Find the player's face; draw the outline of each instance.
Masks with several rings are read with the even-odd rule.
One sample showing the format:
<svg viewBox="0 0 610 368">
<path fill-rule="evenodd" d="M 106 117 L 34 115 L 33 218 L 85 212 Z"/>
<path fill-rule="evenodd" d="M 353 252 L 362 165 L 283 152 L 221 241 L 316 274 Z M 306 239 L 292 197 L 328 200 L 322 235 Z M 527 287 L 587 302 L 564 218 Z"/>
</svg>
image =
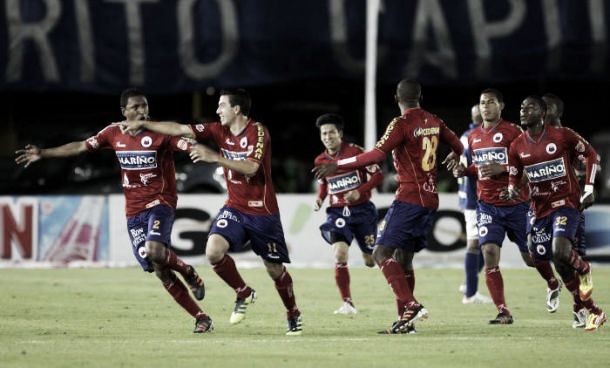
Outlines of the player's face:
<svg viewBox="0 0 610 368">
<path fill-rule="evenodd" d="M 534 99 L 526 98 L 522 103 L 520 109 L 520 116 L 521 126 L 525 128 L 529 128 L 541 123 L 544 116 L 544 114 L 538 102 Z"/>
<path fill-rule="evenodd" d="M 231 124 L 235 119 L 237 115 L 237 106 L 233 107 L 230 105 L 229 96 L 227 95 L 222 95 L 219 99 L 218 107 L 216 112 L 220 119 L 221 124 L 224 126 Z"/>
<path fill-rule="evenodd" d="M 322 142 L 327 150 L 334 152 L 338 150 L 342 142 L 342 134 L 338 130 L 334 124 L 325 124 L 320 127 L 320 137 Z"/>
<path fill-rule="evenodd" d="M 479 107 L 483 120 L 487 122 L 495 122 L 500 119 L 501 114 L 504 104 L 498 101 L 497 97 L 493 94 L 489 93 L 483 93 L 480 97 Z"/>
<path fill-rule="evenodd" d="M 126 106 L 122 110 L 123 116 L 128 120 L 148 120 L 149 109 L 148 104 L 146 97 L 142 96 L 133 96 L 128 98 Z"/>
</svg>

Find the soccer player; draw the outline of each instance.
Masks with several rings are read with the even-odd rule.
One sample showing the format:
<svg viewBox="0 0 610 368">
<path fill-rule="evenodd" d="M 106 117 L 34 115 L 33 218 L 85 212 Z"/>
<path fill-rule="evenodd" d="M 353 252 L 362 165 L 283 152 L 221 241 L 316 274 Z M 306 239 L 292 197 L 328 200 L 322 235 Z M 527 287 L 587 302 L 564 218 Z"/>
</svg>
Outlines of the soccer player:
<svg viewBox="0 0 610 368">
<path fill-rule="evenodd" d="M 328 176 L 319 180 L 319 192 L 314 204 L 314 210 L 319 210 L 328 195 L 330 205 L 327 209 L 327 219 L 320 227 L 323 239 L 334 248 L 335 260 L 335 280 L 343 302 L 342 306 L 333 313 L 337 314 L 356 314 L 357 310 L 354 305 L 350 289 L 350 275 L 348 265 L 349 246 L 355 236 L 361 250 L 365 263 L 369 267 L 373 267 L 375 263 L 372 255 L 377 227 L 377 211 L 375 205 L 370 201 L 371 190 L 381 183 L 383 178 L 380 168 L 376 163 L 365 168 L 346 170 L 339 170 L 336 175 Z M 335 114 L 325 114 L 317 117 L 316 124 L 320 131 L 320 138 L 326 150 L 315 158 L 315 165 L 328 162 L 356 156 L 365 150 L 354 144 L 342 142 L 344 123 L 342 116 Z"/>
<path fill-rule="evenodd" d="M 584 261 L 573 246 L 577 229 L 580 222 L 579 208 L 586 208 L 593 203 L 593 187 L 596 171 L 597 153 L 585 140 L 568 128 L 559 128 L 544 124 L 546 106 L 542 100 L 534 96 L 529 96 L 521 104 L 520 116 L 521 124 L 527 130 L 511 143 L 509 154 L 509 175 L 508 198 L 514 198 L 519 196 L 517 185 L 524 173 L 527 177 L 532 200 L 535 210 L 535 221 L 531 229 L 531 235 L 534 251 L 532 256 L 552 260 L 566 287 L 573 294 L 577 294 L 582 302 L 589 311 L 585 331 L 595 331 L 606 322 L 607 316 L 594 302 L 591 296 L 593 289 L 590 264 Z M 586 172 L 585 187 L 581 194 L 572 164 L 581 155 L 586 162 Z"/>
<path fill-rule="evenodd" d="M 440 142 L 446 143 L 459 156 L 463 151 L 463 147 L 457 136 L 436 116 L 420 108 L 421 86 L 417 81 L 405 79 L 398 82 L 395 98 L 402 115 L 393 119 L 374 149 L 353 157 L 321 164 L 313 169 L 318 180 L 333 174 L 338 170 L 348 170 L 366 166 L 383 160 L 388 153 L 392 152 L 394 165 L 397 172 L 399 186 L 396 192 L 396 197 L 379 228 L 373 256 L 393 291 L 400 307 L 399 318 L 387 332 L 391 334 L 413 332 L 413 322 L 428 318 L 428 311 L 414 298 L 415 277 L 407 278 L 405 272 L 413 272 L 412 260 L 415 253 L 425 248 L 428 234 L 431 230 L 433 217 L 438 207 L 437 178 L 437 156 Z"/>
<path fill-rule="evenodd" d="M 561 120 L 564 110 L 564 103 L 559 97 L 550 93 L 541 96 L 546 105 L 545 124 L 557 127 L 563 127 Z M 577 292 L 573 294 L 574 298 L 573 309 L 574 320 L 572 324 L 572 328 L 585 328 L 588 314 L 587 308 L 583 305 Z M 580 256 L 584 257 L 586 253 L 585 224 L 585 215 L 581 210 L 580 219 L 575 236 L 576 239 L 573 245 Z M 573 167 L 581 189 L 584 190 L 586 174 L 586 165 L 578 157 L 573 163 Z M 597 159 L 597 169 L 599 172 L 599 164 L 600 158 L 598 154 Z"/>
<path fill-rule="evenodd" d="M 504 284 L 499 265 L 502 243 L 506 235 L 518 246 L 524 262 L 531 267 L 535 267 L 547 282 L 548 289 L 558 291 L 554 294 L 558 299 L 561 285 L 554 275 L 549 262 L 534 263 L 527 247 L 527 232 L 528 194 L 526 190 L 521 191 L 519 196 L 508 202 L 501 198 L 501 193 L 505 192 L 508 184 L 508 149 L 511 142 L 522 132 L 519 127 L 503 119 L 501 113 L 504 107 L 503 93 L 495 89 L 486 89 L 480 95 L 479 106 L 484 123 L 472 131 L 468 138 L 468 145 L 472 155 L 472 164 L 466 169 L 462 164 L 454 169 L 454 176 L 459 177 L 465 175 L 477 177 L 477 196 L 479 201 L 477 208 L 477 223 L 479 235 L 479 243 L 483 253 L 486 277 L 486 283 L 492 299 L 498 311 L 496 318 L 489 321 L 490 324 L 513 324 L 513 317 L 505 302 Z"/>
<path fill-rule="evenodd" d="M 458 179 L 459 190 L 458 188 L 459 207 L 463 210 L 466 229 L 466 250 L 464 266 L 465 266 L 465 285 L 460 285 L 460 291 L 464 294 L 462 300 L 462 304 L 486 304 L 491 303 L 491 299 L 487 296 L 483 295 L 478 292 L 478 276 L 483 266 L 482 254 L 479 245 L 476 210 L 477 206 L 476 183 L 476 178 L 465 176 Z M 475 104 L 471 109 L 471 123 L 468 130 L 463 133 L 460 139 L 464 147 L 464 152 L 460 158 L 460 162 L 467 168 L 472 162 L 472 156 L 468 144 L 468 137 L 473 130 L 482 124 L 483 120 L 479 109 L 479 105 Z"/>
<path fill-rule="evenodd" d="M 140 129 L 129 134 L 122 134 L 119 123 L 112 123 L 95 135 L 83 141 L 69 143 L 58 147 L 43 149 L 28 144 L 24 150 L 17 151 L 16 162 L 26 167 L 43 158 L 67 157 L 106 148 L 114 150 L 121 167 L 122 184 L 126 201 L 127 228 L 132 244 L 134 256 L 145 271 L 155 273 L 174 300 L 196 319 L 194 333 L 205 333 L 213 330 L 214 326 L 209 316 L 204 313 L 190 295 L 187 288 L 173 271 L 180 273 L 191 289 L 198 300 L 203 300 L 205 291 L 203 282 L 193 267 L 183 262 L 170 248 L 171 230 L 173 225 L 177 200 L 173 151 L 186 151 L 190 145 L 183 140 Z M 120 98 L 121 112 L 126 119 L 144 121 L 148 118 L 149 107 L 145 95 L 134 88 L 123 91 Z"/>
<path fill-rule="evenodd" d="M 302 331 L 301 314 L 296 304 L 292 278 L 283 264 L 290 262 L 282 228 L 271 172 L 271 142 L 269 133 L 266 127 L 250 118 L 251 99 L 249 94 L 243 89 L 221 91 L 217 111 L 220 122 L 201 124 L 185 125 L 172 122 L 153 122 L 141 120 L 129 120 L 123 124 L 126 131 L 136 130 L 141 127 L 164 134 L 192 138 L 202 141 L 212 140 L 220 149 L 220 153 L 211 150 L 199 144 L 195 145 L 190 154 L 192 161 L 216 162 L 223 167 L 228 190 L 228 199 L 214 220 L 206 246 L 206 255 L 214 270 L 236 293 L 236 300 L 230 319 L 230 324 L 237 324 L 245 318 L 247 307 L 256 300 L 255 290 L 245 283 L 237 269 L 233 259 L 228 254 L 229 250 L 240 250 L 249 241 L 254 252 L 262 258 L 268 273 L 272 279 L 287 311 L 288 328 L 286 335 L 300 335 Z"/>
</svg>

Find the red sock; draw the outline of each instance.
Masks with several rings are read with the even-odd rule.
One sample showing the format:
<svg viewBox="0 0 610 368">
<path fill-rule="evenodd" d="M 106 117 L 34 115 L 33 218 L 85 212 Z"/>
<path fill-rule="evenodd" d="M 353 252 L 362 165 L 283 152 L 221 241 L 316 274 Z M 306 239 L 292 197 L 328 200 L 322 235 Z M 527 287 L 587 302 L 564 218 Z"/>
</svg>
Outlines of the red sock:
<svg viewBox="0 0 610 368">
<path fill-rule="evenodd" d="M 572 248 L 569 262 L 576 271 L 581 275 L 588 273 L 590 269 L 590 266 L 588 262 L 584 261 L 580 255 L 579 255 L 575 249 L 573 249 Z"/>
<path fill-rule="evenodd" d="M 335 276 L 336 284 L 340 292 L 342 300 L 351 302 L 350 281 L 350 277 L 348 265 L 345 263 L 335 263 Z"/>
<path fill-rule="evenodd" d="M 232 288 L 236 291 L 237 297 L 242 299 L 247 298 L 251 294 L 252 290 L 251 288 L 247 286 L 237 270 L 235 264 L 233 260 L 229 255 L 225 255 L 223 259 L 213 265 L 213 270 Z"/>
<path fill-rule="evenodd" d="M 416 301 L 410 288 L 403 270 L 399 263 L 393 258 L 390 257 L 385 259 L 380 263 L 380 267 L 388 283 L 391 287 L 399 303 L 403 306 Z"/>
<path fill-rule="evenodd" d="M 505 301 L 504 293 L 503 280 L 502 275 L 500 271 L 499 266 L 492 268 L 485 268 L 486 279 L 486 283 L 492 299 L 497 308 L 500 313 L 507 309 Z"/>
<path fill-rule="evenodd" d="M 570 292 L 573 296 L 574 302 L 574 311 L 578 311 L 583 307 L 587 308 L 591 313 L 597 314 L 601 313 L 601 309 L 596 305 L 592 298 L 585 301 L 580 300 L 579 291 L 580 280 L 574 273 L 569 280 L 564 279 L 564 283 L 566 287 Z"/>
<path fill-rule="evenodd" d="M 173 272 L 170 272 L 170 281 L 166 283 L 162 283 L 164 287 L 179 305 L 183 307 L 189 314 L 195 317 L 200 313 L 202 313 L 202 311 L 195 301 L 191 297 L 188 290 L 181 280 L 179 280 Z"/>
<path fill-rule="evenodd" d="M 166 250 L 166 263 L 165 265 L 169 268 L 178 272 L 184 277 L 188 277 L 188 266 L 185 262 L 178 258 L 174 251 L 168 248 Z"/>
<path fill-rule="evenodd" d="M 532 258 L 535 267 L 538 272 L 547 283 L 547 287 L 552 290 L 556 289 L 559 285 L 559 281 L 557 279 L 554 274 L 553 269 L 549 261 L 545 260 L 538 259 L 532 256 Z"/>
<path fill-rule="evenodd" d="M 287 311 L 288 319 L 294 317 L 300 314 L 300 313 L 297 307 L 295 298 L 293 290 L 293 281 L 290 275 L 284 266 L 282 274 L 278 278 L 274 280 L 276 288 L 278 292 Z"/>
<path fill-rule="evenodd" d="M 405 277 L 410 288 L 412 293 L 414 293 L 415 283 L 415 277 L 414 270 L 408 270 L 403 272 L 405 272 Z"/>
</svg>

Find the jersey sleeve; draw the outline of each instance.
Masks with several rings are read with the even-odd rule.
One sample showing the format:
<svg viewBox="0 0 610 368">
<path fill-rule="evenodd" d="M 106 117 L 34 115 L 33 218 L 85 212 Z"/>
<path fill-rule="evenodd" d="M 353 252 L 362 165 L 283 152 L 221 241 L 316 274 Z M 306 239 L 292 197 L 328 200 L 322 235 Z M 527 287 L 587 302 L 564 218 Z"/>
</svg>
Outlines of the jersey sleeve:
<svg viewBox="0 0 610 368">
<path fill-rule="evenodd" d="M 386 154 L 391 152 L 397 146 L 402 143 L 404 135 L 402 129 L 402 124 L 399 124 L 400 120 L 396 118 L 389 123 L 384 134 L 381 138 L 376 144 L 375 148 L 385 153 Z"/>
<path fill-rule="evenodd" d="M 267 150 L 269 149 L 270 143 L 270 138 L 268 130 L 260 123 L 255 123 L 255 135 L 256 133 L 254 149 L 247 155 L 247 159 L 258 163 L 262 162 Z"/>
<path fill-rule="evenodd" d="M 211 123 L 199 123 L 197 124 L 191 124 L 190 127 L 194 134 L 197 141 L 202 141 L 210 139 L 213 139 L 214 132 L 214 125 Z"/>
<path fill-rule="evenodd" d="M 113 137 L 115 133 L 115 129 L 113 129 L 114 123 L 106 127 L 99 132 L 95 135 L 90 137 L 85 140 L 86 147 L 88 151 L 93 151 L 104 148 L 112 147 L 111 142 Z"/>
<path fill-rule="evenodd" d="M 509 186 L 516 188 L 521 185 L 521 177 L 523 173 L 523 166 L 520 160 L 518 152 L 519 150 L 515 141 L 509 146 L 508 161 Z"/>
<path fill-rule="evenodd" d="M 167 136 L 168 144 L 170 147 L 172 151 L 183 151 L 187 152 L 191 150 L 191 149 L 197 142 L 194 140 L 189 138 L 181 137 L 173 137 Z"/>
<path fill-rule="evenodd" d="M 464 146 L 457 135 L 450 129 L 446 125 L 441 119 L 440 121 L 440 131 L 439 133 L 441 141 L 449 145 L 452 150 L 458 155 L 462 154 L 464 150 Z"/>
<path fill-rule="evenodd" d="M 597 153 L 593 147 L 582 137 L 571 129 L 563 129 L 563 135 L 568 148 L 572 149 L 575 156 L 580 159 L 583 158 L 586 163 L 586 168 L 585 185 L 593 185 L 594 183 L 598 165 L 597 166 L 598 157 Z"/>
</svg>

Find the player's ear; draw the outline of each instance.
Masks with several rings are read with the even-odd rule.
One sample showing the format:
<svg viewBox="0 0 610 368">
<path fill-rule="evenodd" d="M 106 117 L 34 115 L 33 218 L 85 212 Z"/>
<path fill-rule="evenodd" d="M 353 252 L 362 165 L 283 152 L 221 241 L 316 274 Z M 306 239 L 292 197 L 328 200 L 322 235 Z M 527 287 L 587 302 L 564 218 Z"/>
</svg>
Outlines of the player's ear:
<svg viewBox="0 0 610 368">
<path fill-rule="evenodd" d="M 505 106 L 505 103 L 504 102 L 500 102 L 499 104 L 500 110 L 503 110 Z"/>
<path fill-rule="evenodd" d="M 121 110 L 121 114 L 125 117 L 126 117 L 125 108 L 126 107 L 122 107 L 120 108 Z"/>
</svg>

